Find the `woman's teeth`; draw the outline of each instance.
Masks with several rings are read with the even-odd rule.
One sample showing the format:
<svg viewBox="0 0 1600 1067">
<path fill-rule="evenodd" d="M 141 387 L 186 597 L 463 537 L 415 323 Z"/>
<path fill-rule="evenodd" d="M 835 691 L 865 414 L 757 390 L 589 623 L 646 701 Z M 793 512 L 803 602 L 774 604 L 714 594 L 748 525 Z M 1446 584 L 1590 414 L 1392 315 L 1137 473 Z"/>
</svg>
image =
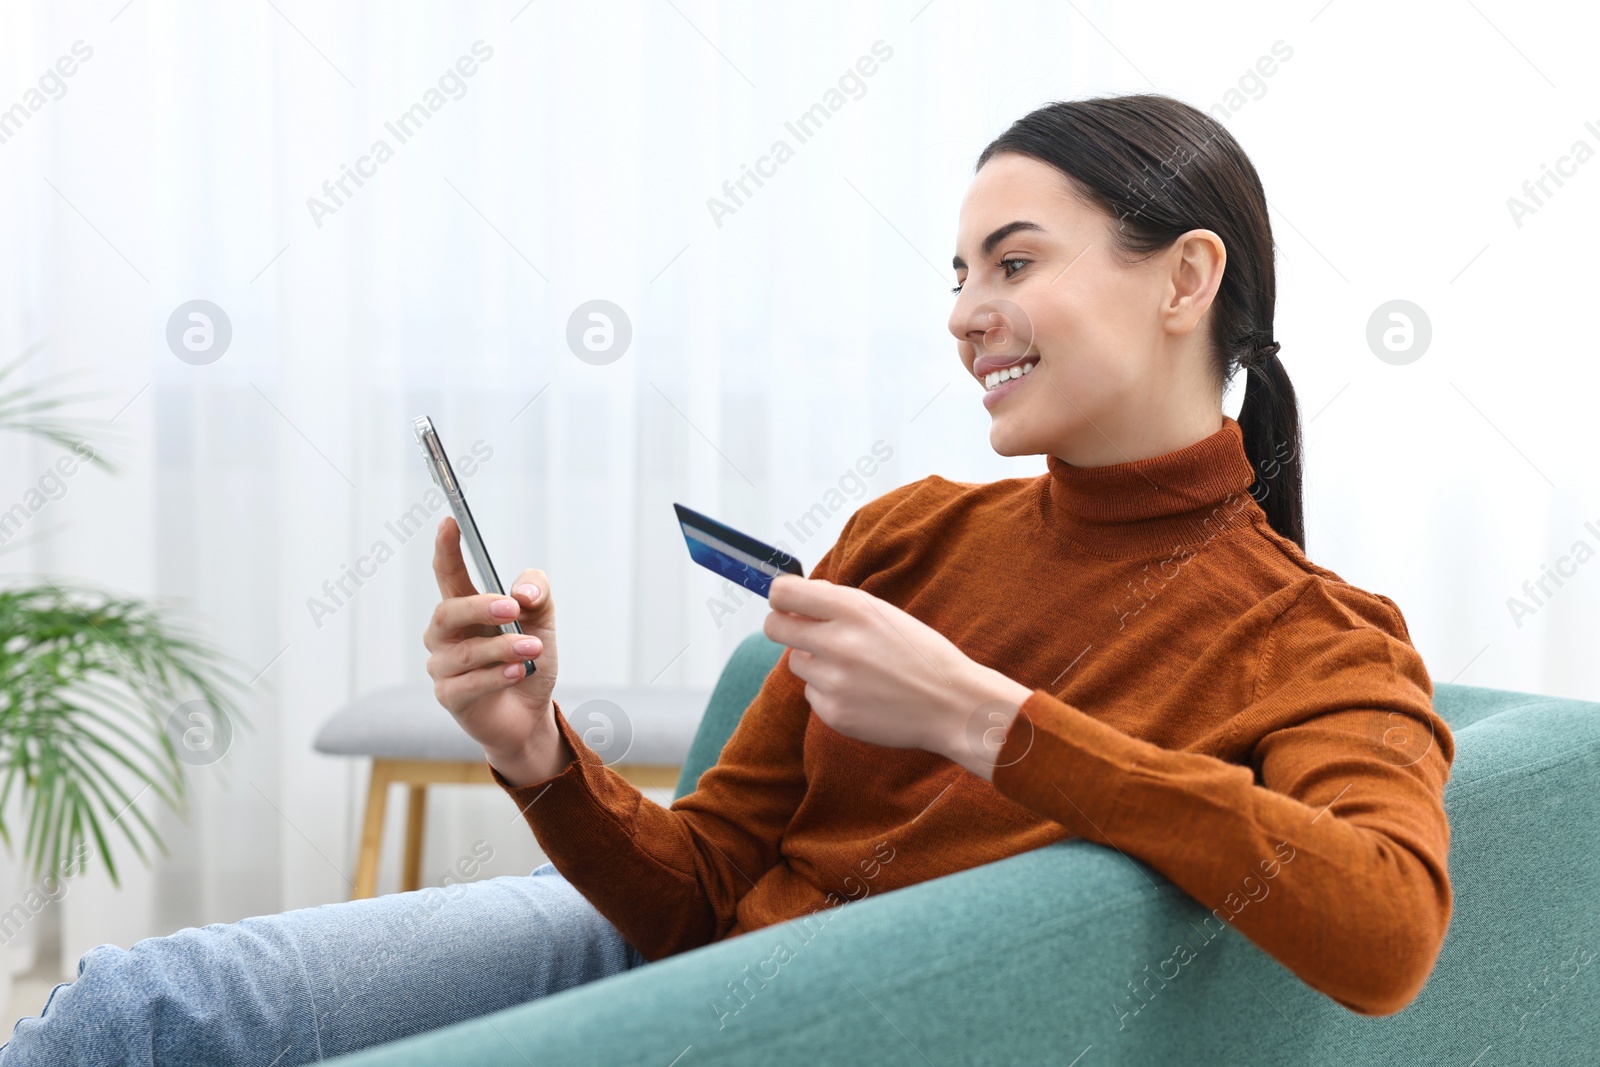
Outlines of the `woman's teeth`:
<svg viewBox="0 0 1600 1067">
<path fill-rule="evenodd" d="M 992 390 L 1004 382 L 1013 378 L 1017 378 L 1031 372 L 1038 360 L 1032 360 L 1021 364 L 1014 364 L 1002 370 L 992 372 L 985 377 L 984 382 L 986 391 Z"/>
</svg>

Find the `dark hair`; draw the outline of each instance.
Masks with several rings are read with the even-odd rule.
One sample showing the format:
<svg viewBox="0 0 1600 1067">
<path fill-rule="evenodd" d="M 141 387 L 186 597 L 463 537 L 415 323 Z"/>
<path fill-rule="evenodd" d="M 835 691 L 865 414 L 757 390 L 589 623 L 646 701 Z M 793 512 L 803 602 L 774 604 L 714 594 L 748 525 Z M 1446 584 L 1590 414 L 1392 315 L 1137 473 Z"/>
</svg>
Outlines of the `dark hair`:
<svg viewBox="0 0 1600 1067">
<path fill-rule="evenodd" d="M 1213 367 L 1219 394 L 1239 367 L 1247 368 L 1247 381 L 1239 417 L 1245 451 L 1257 473 L 1252 490 L 1274 530 L 1304 549 L 1300 424 L 1295 394 L 1272 339 L 1275 298 L 1274 246 L 1263 188 L 1255 168 L 1232 135 L 1212 117 L 1180 101 L 1161 94 L 1130 94 L 1046 104 L 1015 122 L 981 152 L 975 170 L 998 153 L 1017 153 L 1045 162 L 1065 174 L 1077 195 L 1119 220 L 1116 252 L 1129 261 L 1166 249 L 1183 233 L 1199 228 L 1216 232 L 1228 252 L 1223 278 L 1211 308 Z"/>
</svg>

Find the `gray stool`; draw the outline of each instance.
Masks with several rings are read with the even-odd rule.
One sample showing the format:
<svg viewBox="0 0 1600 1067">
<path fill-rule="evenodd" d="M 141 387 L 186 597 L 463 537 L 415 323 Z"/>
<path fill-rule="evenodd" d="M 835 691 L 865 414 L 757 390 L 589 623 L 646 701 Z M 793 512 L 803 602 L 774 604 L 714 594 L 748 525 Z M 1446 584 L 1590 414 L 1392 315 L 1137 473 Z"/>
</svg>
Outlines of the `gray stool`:
<svg viewBox="0 0 1600 1067">
<path fill-rule="evenodd" d="M 372 765 L 352 900 L 375 896 L 388 790 L 391 783 L 407 786 L 408 798 L 401 890 L 420 889 L 421 853 L 427 786 L 445 784 L 494 784 L 482 751 L 435 699 L 431 680 L 387 687 L 366 693 L 330 717 L 316 736 L 313 748 L 324 754 L 371 758 Z M 709 699 L 709 690 L 562 686 L 555 696 L 569 724 L 605 762 L 639 788 L 674 788 Z"/>
</svg>

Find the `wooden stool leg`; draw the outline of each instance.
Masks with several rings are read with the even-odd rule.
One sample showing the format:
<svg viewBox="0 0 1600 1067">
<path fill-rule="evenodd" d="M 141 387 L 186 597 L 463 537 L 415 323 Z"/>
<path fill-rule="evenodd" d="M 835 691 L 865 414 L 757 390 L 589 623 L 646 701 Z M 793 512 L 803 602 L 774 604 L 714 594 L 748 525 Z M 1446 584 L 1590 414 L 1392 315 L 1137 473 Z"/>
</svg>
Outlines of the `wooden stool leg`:
<svg viewBox="0 0 1600 1067">
<path fill-rule="evenodd" d="M 362 836 L 360 843 L 356 876 L 351 899 L 366 899 L 375 895 L 388 789 L 391 779 L 389 761 L 374 758 L 372 763 Z"/>
<path fill-rule="evenodd" d="M 426 809 L 426 784 L 410 784 L 408 790 L 408 804 L 401 887 L 402 891 L 412 891 L 421 887 L 421 858 L 424 822 Z"/>
</svg>

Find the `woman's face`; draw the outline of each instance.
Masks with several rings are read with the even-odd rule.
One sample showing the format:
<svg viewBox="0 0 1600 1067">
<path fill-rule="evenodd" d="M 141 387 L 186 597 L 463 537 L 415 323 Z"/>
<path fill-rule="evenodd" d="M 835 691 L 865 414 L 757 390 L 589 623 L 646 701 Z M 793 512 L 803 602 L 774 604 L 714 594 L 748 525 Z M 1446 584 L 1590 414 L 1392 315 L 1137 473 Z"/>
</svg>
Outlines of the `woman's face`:
<svg viewBox="0 0 1600 1067">
<path fill-rule="evenodd" d="M 964 366 L 979 379 L 980 396 L 991 415 L 991 446 L 1001 455 L 1053 454 L 1077 466 L 1099 466 L 1162 454 L 1214 433 L 1221 426 L 1221 394 L 1211 378 L 1207 311 L 1221 279 L 1226 256 L 1220 239 L 1210 230 L 1193 230 L 1150 258 L 1130 267 L 1113 256 L 1113 238 L 1118 220 L 1075 196 L 1065 175 L 1046 163 L 1014 153 L 997 153 L 976 174 L 961 207 L 954 265 L 960 289 L 948 323 Z M 985 375 L 1015 368 L 1026 372 L 986 393 Z"/>
</svg>

